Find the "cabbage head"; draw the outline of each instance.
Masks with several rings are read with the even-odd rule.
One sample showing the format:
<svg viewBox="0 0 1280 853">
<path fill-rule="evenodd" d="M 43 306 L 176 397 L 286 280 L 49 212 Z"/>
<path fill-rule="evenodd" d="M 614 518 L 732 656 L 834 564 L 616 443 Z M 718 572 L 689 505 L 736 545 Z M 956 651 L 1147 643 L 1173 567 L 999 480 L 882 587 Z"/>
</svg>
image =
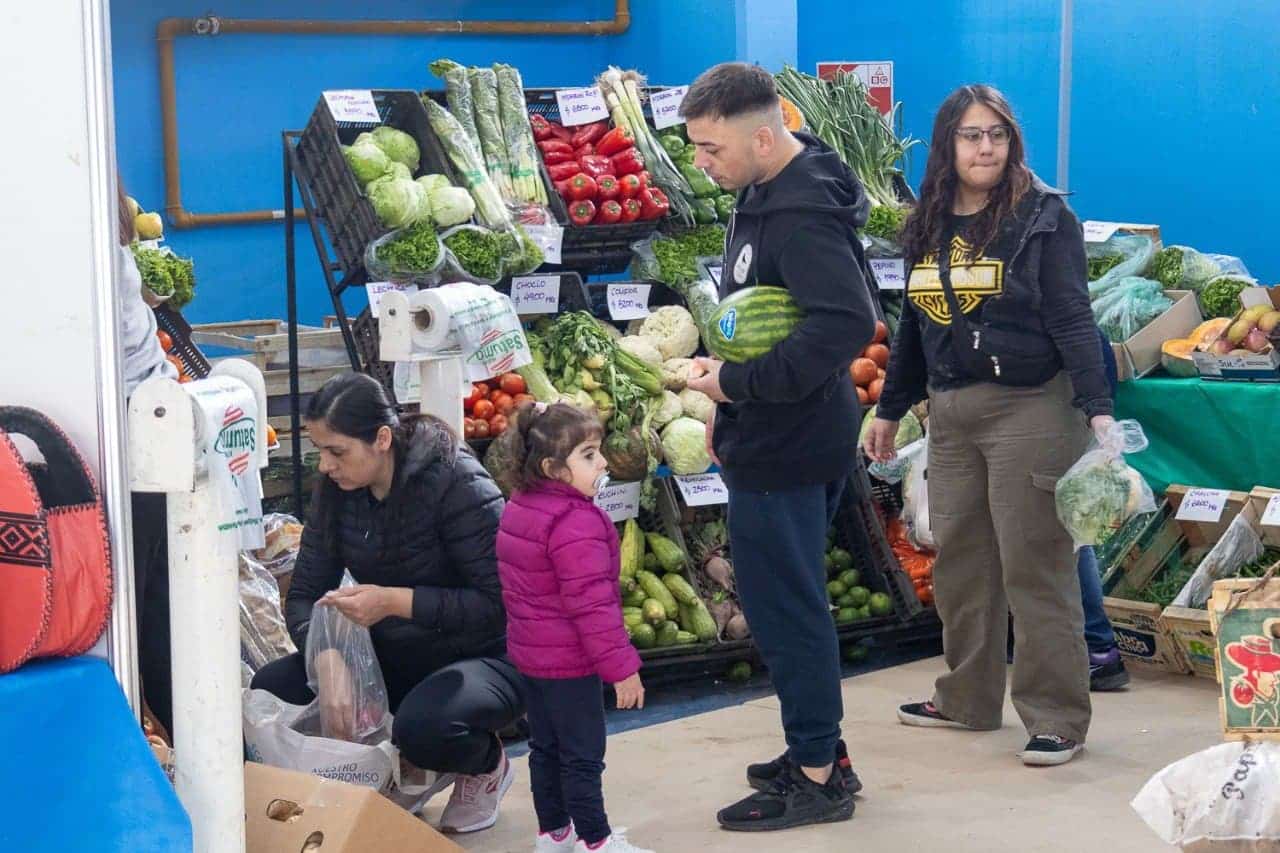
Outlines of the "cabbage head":
<svg viewBox="0 0 1280 853">
<path fill-rule="evenodd" d="M 705 472 L 711 465 L 712 461 L 706 450 L 705 443 L 705 424 L 695 419 L 681 416 L 668 424 L 661 433 L 661 440 L 665 459 L 672 472 L 679 475 L 699 474 Z"/>
<path fill-rule="evenodd" d="M 367 189 L 368 195 L 380 220 L 389 228 L 399 228 L 408 226 L 422 220 L 425 215 L 429 215 L 429 201 L 423 188 L 414 181 L 400 178 L 385 177 L 370 184 Z"/>
<path fill-rule="evenodd" d="M 471 195 L 466 189 L 450 186 L 445 186 L 433 190 L 429 196 L 431 216 L 439 227 L 446 228 L 468 222 L 474 213 L 475 205 Z"/>
<path fill-rule="evenodd" d="M 452 186 L 451 182 L 446 176 L 439 174 L 428 174 L 417 178 L 416 181 L 427 191 L 428 195 L 432 194 L 438 189 Z"/>
<path fill-rule="evenodd" d="M 412 180 L 412 174 L 407 166 L 397 161 L 391 161 L 386 175 L 395 178 L 406 180 Z"/>
<path fill-rule="evenodd" d="M 420 152 L 418 144 L 409 134 L 391 127 L 381 126 L 372 131 L 372 139 L 386 154 L 390 159 L 403 164 L 412 172 L 417 170 L 420 159 Z"/>
<path fill-rule="evenodd" d="M 359 184 L 363 187 L 386 174 L 392 162 L 381 149 L 370 141 L 356 143 L 356 144 L 343 149 L 343 153 Z"/>
</svg>

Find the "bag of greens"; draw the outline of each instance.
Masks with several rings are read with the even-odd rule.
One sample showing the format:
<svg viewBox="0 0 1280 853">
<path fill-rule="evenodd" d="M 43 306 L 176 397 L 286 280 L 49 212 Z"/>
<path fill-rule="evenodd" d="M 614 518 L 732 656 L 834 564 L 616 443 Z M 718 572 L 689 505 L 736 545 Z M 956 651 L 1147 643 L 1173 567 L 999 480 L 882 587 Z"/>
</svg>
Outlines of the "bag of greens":
<svg viewBox="0 0 1280 853">
<path fill-rule="evenodd" d="M 1201 253 L 1188 246 L 1168 246 L 1156 254 L 1151 263 L 1148 276 L 1157 280 L 1167 289 L 1190 290 L 1200 293 L 1208 282 L 1216 277 L 1227 274 L 1248 278 L 1250 274 L 1241 259 L 1233 256 Z"/>
<path fill-rule="evenodd" d="M 1115 287 L 1122 279 L 1133 276 L 1141 276 L 1145 274 L 1155 254 L 1155 244 L 1148 236 L 1117 233 L 1103 243 L 1086 243 L 1090 298 L 1095 299 Z"/>
<path fill-rule="evenodd" d="M 1152 490 L 1140 474 L 1125 462 L 1124 455 L 1143 451 L 1149 445 L 1139 423 L 1131 420 L 1117 421 L 1101 440 L 1095 437 L 1086 452 L 1056 484 L 1055 495 L 1058 517 L 1071 536 L 1077 549 L 1098 544 L 1114 533 L 1132 516 L 1156 510 L 1156 504 Z"/>
<path fill-rule="evenodd" d="M 1113 343 L 1122 343 L 1169 309 L 1173 303 L 1165 294 L 1159 282 L 1139 277 L 1128 277 L 1121 280 L 1110 290 L 1092 303 L 1093 312 L 1098 325 Z"/>
</svg>

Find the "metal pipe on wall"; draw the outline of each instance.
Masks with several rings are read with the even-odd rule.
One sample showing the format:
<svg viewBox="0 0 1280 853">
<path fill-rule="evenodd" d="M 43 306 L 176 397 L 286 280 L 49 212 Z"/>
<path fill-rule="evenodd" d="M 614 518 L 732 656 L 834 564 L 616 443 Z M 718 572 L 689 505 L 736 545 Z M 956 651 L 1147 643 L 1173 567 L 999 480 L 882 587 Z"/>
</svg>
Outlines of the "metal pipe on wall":
<svg viewBox="0 0 1280 853">
<path fill-rule="evenodd" d="M 280 210 L 257 210 L 207 214 L 191 213 L 182 204 L 177 119 L 177 101 L 173 44 L 177 37 L 239 34 L 354 35 L 619 35 L 630 28 L 629 0 L 615 0 L 614 17 L 609 20 L 585 21 L 476 20 L 472 21 L 418 20 L 331 20 L 241 19 L 221 18 L 211 15 L 200 18 L 165 18 L 158 23 L 156 36 L 158 56 L 165 177 L 165 212 L 171 224 L 178 228 L 192 228 L 210 225 L 229 225 L 282 220 L 286 214 Z"/>
<path fill-rule="evenodd" d="M 1055 185 L 1064 191 L 1069 189 L 1070 141 L 1073 37 L 1073 0 L 1061 0 L 1060 68 L 1058 98 L 1058 125 Z"/>
</svg>

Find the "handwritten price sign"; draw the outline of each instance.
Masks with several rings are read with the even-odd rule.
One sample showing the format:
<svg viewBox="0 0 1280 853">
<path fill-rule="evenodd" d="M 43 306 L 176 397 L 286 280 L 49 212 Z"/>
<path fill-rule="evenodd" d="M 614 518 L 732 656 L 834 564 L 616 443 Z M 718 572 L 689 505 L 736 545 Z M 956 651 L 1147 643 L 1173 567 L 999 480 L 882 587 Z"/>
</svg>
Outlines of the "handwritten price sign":
<svg viewBox="0 0 1280 853">
<path fill-rule="evenodd" d="M 557 90 L 556 95 L 561 121 L 564 126 L 576 126 L 610 119 L 610 114 L 607 105 L 597 86 L 582 88 Z"/>
<path fill-rule="evenodd" d="M 1280 495 L 1276 495 L 1271 497 L 1265 510 L 1260 523 L 1265 526 L 1275 526 L 1280 527 Z"/>
<path fill-rule="evenodd" d="M 612 521 L 619 522 L 636 517 L 639 512 L 641 482 L 627 482 L 608 485 L 598 492 L 594 500 L 595 504 L 608 515 Z"/>
<path fill-rule="evenodd" d="M 618 321 L 647 318 L 651 313 L 648 306 L 651 286 L 646 284 L 610 284 L 607 288 L 607 300 L 611 319 Z"/>
<path fill-rule="evenodd" d="M 1188 490 L 1180 506 L 1176 516 L 1177 520 L 1207 523 L 1216 523 L 1220 521 L 1230 495 L 1229 491 L 1224 490 L 1204 489 L 1197 488 Z"/>
<path fill-rule="evenodd" d="M 904 290 L 906 285 L 905 274 L 905 261 L 901 258 L 894 259 L 871 259 L 870 264 L 877 281 L 880 290 L 899 291 Z"/>
<path fill-rule="evenodd" d="M 560 276 L 522 276 L 513 278 L 511 288 L 511 299 L 517 314 L 523 315 L 534 314 L 555 314 L 559 309 Z"/>
<path fill-rule="evenodd" d="M 705 474 L 676 476 L 675 480 L 687 505 L 691 507 L 728 503 L 728 494 L 727 489 L 719 473 L 707 473 Z"/>
<path fill-rule="evenodd" d="M 380 123 L 381 119 L 370 90 L 330 90 L 323 92 L 323 96 L 336 122 L 369 123 Z"/>
<path fill-rule="evenodd" d="M 680 117 L 679 110 L 688 90 L 687 85 L 652 93 L 650 103 L 656 129 L 661 130 L 685 123 L 684 119 Z"/>
</svg>

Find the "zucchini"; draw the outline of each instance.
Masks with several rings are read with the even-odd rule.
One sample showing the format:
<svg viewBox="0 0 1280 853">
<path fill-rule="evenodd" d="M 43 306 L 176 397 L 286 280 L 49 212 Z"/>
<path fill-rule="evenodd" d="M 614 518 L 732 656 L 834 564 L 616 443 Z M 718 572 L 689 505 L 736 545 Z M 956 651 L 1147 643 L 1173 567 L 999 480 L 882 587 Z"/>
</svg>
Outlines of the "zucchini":
<svg viewBox="0 0 1280 853">
<path fill-rule="evenodd" d="M 644 603 L 642 608 L 643 620 L 644 621 L 657 626 L 666 621 L 667 621 L 667 613 L 661 601 L 653 598 L 649 598 Z"/>
<path fill-rule="evenodd" d="M 685 563 L 685 555 L 678 545 L 666 537 L 656 533 L 646 533 L 646 539 L 650 549 L 665 572 L 677 572 Z"/>
<path fill-rule="evenodd" d="M 668 619 L 673 619 L 678 617 L 678 608 L 677 603 L 672 594 L 658 577 L 650 572 L 642 570 L 637 572 L 636 579 L 649 597 L 661 602 Z"/>
<path fill-rule="evenodd" d="M 698 599 L 697 595 L 692 586 L 680 574 L 668 573 L 663 578 L 664 583 L 678 602 L 688 605 L 694 604 Z"/>
<path fill-rule="evenodd" d="M 643 560 L 644 539 L 637 522 L 633 517 L 624 523 L 624 532 L 620 546 L 620 574 L 624 577 L 632 577 L 641 567 Z"/>
<path fill-rule="evenodd" d="M 643 623 L 644 619 L 642 611 L 639 608 L 625 607 L 622 610 L 624 624 L 630 627 Z"/>
<path fill-rule="evenodd" d="M 678 631 L 675 645 L 691 645 L 697 643 L 697 637 L 692 633 L 685 631 Z"/>
<path fill-rule="evenodd" d="M 689 629 L 701 642 L 712 642 L 718 637 L 718 631 L 715 621 L 701 600 L 697 600 L 695 604 L 688 605 L 690 612 L 690 624 Z"/>
<path fill-rule="evenodd" d="M 677 624 L 673 621 L 668 620 L 661 623 L 656 629 L 656 645 L 659 647 L 668 647 L 676 644 L 680 632 Z"/>
<path fill-rule="evenodd" d="M 641 624 L 631 628 L 631 642 L 637 649 L 644 650 L 650 649 L 654 647 L 656 643 L 656 633 L 653 627 L 647 624 Z"/>
<path fill-rule="evenodd" d="M 637 586 L 623 596 L 624 611 L 627 608 L 633 608 L 638 609 L 642 607 L 647 596 L 643 590 Z"/>
</svg>

